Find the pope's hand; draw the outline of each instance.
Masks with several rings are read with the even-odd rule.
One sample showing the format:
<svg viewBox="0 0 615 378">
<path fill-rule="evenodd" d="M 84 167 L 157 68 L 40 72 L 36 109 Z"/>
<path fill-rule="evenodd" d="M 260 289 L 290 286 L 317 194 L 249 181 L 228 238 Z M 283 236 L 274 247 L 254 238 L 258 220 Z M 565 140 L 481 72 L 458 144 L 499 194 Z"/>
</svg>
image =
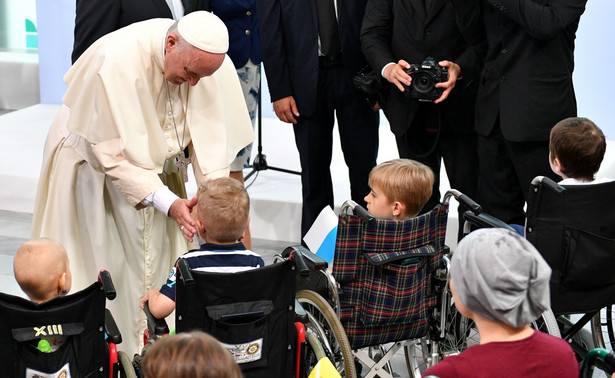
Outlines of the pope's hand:
<svg viewBox="0 0 615 378">
<path fill-rule="evenodd" d="M 196 227 L 195 229 L 196 222 L 192 219 L 191 214 L 192 208 L 197 204 L 197 198 L 194 197 L 190 200 L 182 199 L 178 199 L 174 201 L 169 210 L 168 215 L 176 221 L 186 240 L 192 243 L 193 238 L 196 233 Z"/>
</svg>

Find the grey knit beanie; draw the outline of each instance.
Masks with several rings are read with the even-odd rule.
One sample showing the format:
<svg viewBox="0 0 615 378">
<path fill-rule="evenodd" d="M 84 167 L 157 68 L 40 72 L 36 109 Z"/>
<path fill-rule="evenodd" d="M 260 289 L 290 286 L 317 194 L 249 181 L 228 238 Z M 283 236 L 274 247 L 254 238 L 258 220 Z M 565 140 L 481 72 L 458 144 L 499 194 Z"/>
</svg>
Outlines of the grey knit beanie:
<svg viewBox="0 0 615 378">
<path fill-rule="evenodd" d="M 533 245 L 516 233 L 503 229 L 491 228 L 489 229 L 480 229 L 471 233 L 460 242 L 452 257 L 450 274 L 456 293 L 463 304 L 471 311 L 491 320 L 505 323 L 516 328 L 529 323 L 539 317 L 550 305 L 549 281 L 551 274 L 551 269 Z"/>
</svg>

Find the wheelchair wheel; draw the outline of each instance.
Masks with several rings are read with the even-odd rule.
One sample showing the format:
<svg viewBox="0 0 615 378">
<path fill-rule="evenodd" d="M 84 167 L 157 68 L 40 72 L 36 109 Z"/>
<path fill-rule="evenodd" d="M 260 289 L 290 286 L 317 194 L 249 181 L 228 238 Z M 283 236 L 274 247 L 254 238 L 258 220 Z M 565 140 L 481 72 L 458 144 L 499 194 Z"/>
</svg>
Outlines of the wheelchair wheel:
<svg viewBox="0 0 615 378">
<path fill-rule="evenodd" d="M 424 371 L 447 356 L 458 354 L 469 347 L 480 343 L 478 331 L 473 321 L 467 318 L 457 311 L 453 304 L 451 305 L 445 325 L 445 335 L 443 338 L 435 337 L 425 337 L 417 340 L 405 347 L 406 363 L 411 376 L 420 377 Z M 537 329 L 555 336 L 560 337 L 559 329 L 555 318 L 552 312 L 548 310 L 538 319 L 530 324 L 532 328 Z"/>
<path fill-rule="evenodd" d="M 547 310 L 542 313 L 541 317 L 534 321 L 529 325 L 533 328 L 549 334 L 556 337 L 561 338 L 561 334 L 556 318 L 554 314 L 551 310 Z"/>
<path fill-rule="evenodd" d="M 133 366 L 132 361 L 127 354 L 121 351 L 118 351 L 118 358 L 120 366 L 120 378 L 137 378 L 137 376 Z"/>
<path fill-rule="evenodd" d="M 326 357 L 326 353 L 323 346 L 318 337 L 312 329 L 306 327 L 306 348 L 305 359 L 306 371 L 310 372 L 323 357 Z"/>
<path fill-rule="evenodd" d="M 608 305 L 592 318 L 591 323 L 592 337 L 594 341 L 594 346 L 597 348 L 601 348 L 609 350 L 613 350 L 615 346 L 614 318 L 615 314 L 613 305 Z"/>
<path fill-rule="evenodd" d="M 316 335 L 324 348 L 325 354 L 333 363 L 337 370 L 343 377 L 350 378 L 357 378 L 354 360 L 354 356 L 347 337 L 339 319 L 332 308 L 322 296 L 315 292 L 308 290 L 303 290 L 296 293 L 296 298 L 308 314 L 309 321 L 306 327 Z"/>
<path fill-rule="evenodd" d="M 445 330 L 444 338 L 439 335 L 429 335 L 414 341 L 405 346 L 404 351 L 408 370 L 411 377 L 421 377 L 423 372 L 444 358 L 450 355 L 456 355 L 470 346 L 479 344 L 479 338 L 478 331 L 473 321 L 467 318 L 457 311 L 453 304 L 446 315 Z M 441 321 L 438 319 L 432 319 L 432 321 Z"/>
</svg>

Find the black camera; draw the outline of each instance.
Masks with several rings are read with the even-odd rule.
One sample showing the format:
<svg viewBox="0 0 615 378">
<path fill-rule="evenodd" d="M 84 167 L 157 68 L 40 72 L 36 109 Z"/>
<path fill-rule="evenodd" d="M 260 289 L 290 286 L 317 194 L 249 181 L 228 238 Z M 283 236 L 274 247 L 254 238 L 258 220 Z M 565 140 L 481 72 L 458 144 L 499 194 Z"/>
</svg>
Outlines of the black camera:
<svg viewBox="0 0 615 378">
<path fill-rule="evenodd" d="M 405 86 L 406 90 L 405 93 L 410 92 L 410 97 L 418 100 L 431 102 L 437 99 L 442 95 L 443 89 L 441 88 L 436 88 L 435 85 L 440 82 L 444 82 L 448 80 L 448 71 L 446 67 L 439 66 L 433 57 L 428 57 L 420 64 L 411 64 L 409 68 L 403 70 L 412 77 L 411 90 Z"/>
<path fill-rule="evenodd" d="M 356 76 L 353 77 L 353 82 L 355 86 L 364 96 L 371 107 L 378 103 L 381 107 L 383 102 L 382 93 L 382 85 L 380 76 L 368 66 L 366 66 L 358 72 Z"/>
</svg>

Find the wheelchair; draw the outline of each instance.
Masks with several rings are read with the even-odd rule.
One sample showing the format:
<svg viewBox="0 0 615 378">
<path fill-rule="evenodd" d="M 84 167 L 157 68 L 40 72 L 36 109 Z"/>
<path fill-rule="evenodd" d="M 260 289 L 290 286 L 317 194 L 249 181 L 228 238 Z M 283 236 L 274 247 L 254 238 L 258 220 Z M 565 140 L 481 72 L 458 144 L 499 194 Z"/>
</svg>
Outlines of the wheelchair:
<svg viewBox="0 0 615 378">
<path fill-rule="evenodd" d="M 590 349 L 595 347 L 613 350 L 615 341 L 614 321 L 615 287 L 615 276 L 612 268 L 615 264 L 615 192 L 615 182 L 598 184 L 561 186 L 547 177 L 538 176 L 532 181 L 528 195 L 525 236 L 543 256 L 553 270 L 550 283 L 551 307 L 556 316 L 558 327 L 563 338 L 569 342 L 579 361 L 583 360 Z M 466 214 L 467 219 L 472 223 L 488 227 L 494 226 L 490 221 L 476 221 L 476 214 Z M 598 360 L 596 364 L 605 371 L 611 369 Z M 588 338 L 584 328 L 587 324 L 592 331 Z"/>
<path fill-rule="evenodd" d="M 323 348 L 312 334 L 306 331 L 303 324 L 307 321 L 307 314 L 295 301 L 295 284 L 297 280 L 297 264 L 290 260 L 256 269 L 235 273 L 219 273 L 205 272 L 190 268 L 183 258 L 178 263 L 178 274 L 176 286 L 176 302 L 175 317 L 177 333 L 199 330 L 209 333 L 221 342 L 232 354 L 246 378 L 275 377 L 286 378 L 290 377 L 305 378 L 313 366 L 325 356 Z M 146 305 L 145 310 L 148 321 L 148 327 L 143 355 L 147 353 L 147 346 L 170 331 L 165 321 L 153 317 Z M 142 356 L 136 356 L 137 362 Z"/>
<path fill-rule="evenodd" d="M 452 303 L 452 296 L 448 288 L 449 248 L 444 245 L 450 197 L 454 197 L 465 210 L 481 215 L 482 209 L 473 200 L 456 190 L 450 190 L 445 194 L 443 202 L 427 213 L 405 221 L 375 219 L 362 207 L 351 201 L 344 203 L 339 219 L 333 267 L 330 273 L 327 262 L 302 246 L 290 246 L 278 256 L 276 260 L 283 260 L 295 255 L 302 255 L 310 271 L 309 275 L 299 275 L 297 285 L 297 298 L 308 313 L 310 320 L 307 324 L 308 329 L 313 328 L 322 341 L 326 354 L 334 363 L 341 375 L 348 377 L 394 377 L 390 359 L 403 347 L 409 374 L 418 378 L 428 368 L 449 355 L 457 354 L 467 347 L 478 343 L 478 333 L 472 321 L 459 314 Z M 556 332 L 555 320 L 546 313 L 551 332 Z"/>
<path fill-rule="evenodd" d="M 20 297 L 0 293 L 0 338 L 0 362 L 4 370 L 3 377 L 112 377 L 136 377 L 131 361 L 124 353 L 117 350 L 117 344 L 121 343 L 121 335 L 111 314 L 105 307 L 106 299 L 113 300 L 116 295 L 110 274 L 104 270 L 99 273 L 98 281 L 83 290 L 73 294 L 62 296 L 40 304 L 35 303 Z M 40 351 L 38 345 L 51 337 L 62 337 L 62 342 L 56 351 Z"/>
</svg>

